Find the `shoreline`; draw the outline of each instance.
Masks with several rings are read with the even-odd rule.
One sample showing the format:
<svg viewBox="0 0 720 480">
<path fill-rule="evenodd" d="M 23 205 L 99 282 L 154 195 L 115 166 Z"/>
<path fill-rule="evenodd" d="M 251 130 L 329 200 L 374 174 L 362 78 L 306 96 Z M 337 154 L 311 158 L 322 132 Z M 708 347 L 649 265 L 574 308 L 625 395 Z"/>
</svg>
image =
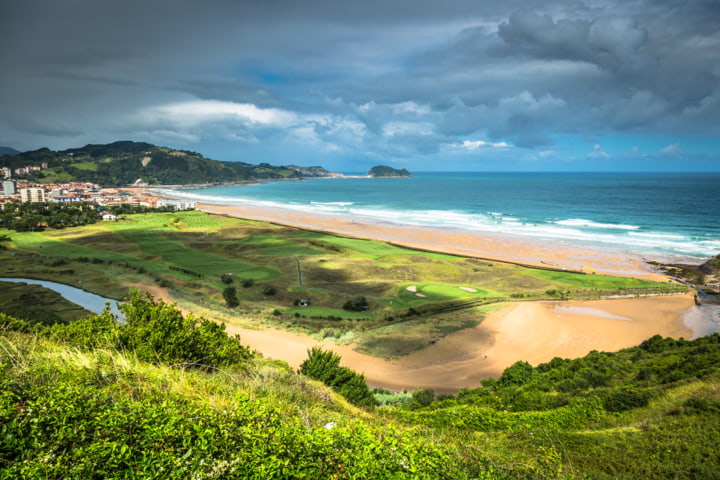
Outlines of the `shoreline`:
<svg viewBox="0 0 720 480">
<path fill-rule="evenodd" d="M 315 213 L 311 214 L 278 207 L 269 207 L 197 203 L 197 209 L 203 212 L 272 223 L 331 234 L 347 235 L 370 240 L 377 240 L 414 249 L 475 258 L 479 259 L 539 268 L 634 277 L 658 281 L 669 281 L 668 277 L 654 271 L 653 266 L 643 257 L 622 252 L 582 246 L 569 246 L 547 241 L 503 234 L 482 233 L 465 230 L 445 230 L 429 227 L 420 227 L 343 218 L 337 216 Z"/>
</svg>

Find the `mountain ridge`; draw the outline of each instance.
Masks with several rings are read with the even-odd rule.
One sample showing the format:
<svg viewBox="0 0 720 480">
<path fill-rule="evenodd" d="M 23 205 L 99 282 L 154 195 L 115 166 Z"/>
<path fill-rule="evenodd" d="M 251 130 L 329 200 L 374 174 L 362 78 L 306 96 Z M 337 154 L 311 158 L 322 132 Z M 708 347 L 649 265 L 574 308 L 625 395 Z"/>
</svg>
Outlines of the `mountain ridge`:
<svg viewBox="0 0 720 480">
<path fill-rule="evenodd" d="M 13 169 L 46 164 L 42 170 L 28 173 L 22 179 L 39 183 L 79 181 L 96 183 L 105 186 L 119 186 L 137 183 L 152 185 L 176 185 L 243 182 L 270 179 L 298 179 L 329 174 L 323 167 L 274 166 L 267 163 L 253 164 L 245 162 L 234 162 L 209 159 L 196 152 L 163 147 L 148 143 L 123 140 L 105 144 L 89 144 L 81 147 L 55 151 L 46 148 L 14 154 L 0 158 L 0 166 Z"/>
<path fill-rule="evenodd" d="M 5 146 L 0 146 L 0 157 L 7 155 L 16 155 L 20 153 L 22 153 L 21 152 L 11 147 Z"/>
</svg>

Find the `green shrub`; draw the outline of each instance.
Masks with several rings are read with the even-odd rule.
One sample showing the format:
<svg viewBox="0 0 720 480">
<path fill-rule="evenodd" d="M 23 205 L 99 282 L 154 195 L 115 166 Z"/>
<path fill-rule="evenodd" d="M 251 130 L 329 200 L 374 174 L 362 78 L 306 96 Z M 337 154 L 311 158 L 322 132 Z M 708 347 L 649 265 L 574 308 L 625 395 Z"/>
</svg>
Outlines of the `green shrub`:
<svg viewBox="0 0 720 480">
<path fill-rule="evenodd" d="M 223 291 L 223 297 L 225 301 L 228 308 L 233 308 L 239 306 L 239 301 L 237 297 L 237 293 L 235 287 L 226 287 Z"/>
<path fill-rule="evenodd" d="M 498 380 L 498 385 L 503 387 L 515 385 L 516 386 L 523 385 L 529 382 L 533 377 L 535 373 L 534 368 L 527 362 L 523 361 L 519 361 L 514 364 L 506 368 L 501 376 Z"/>
<path fill-rule="evenodd" d="M 343 309 L 349 311 L 364 311 L 368 310 L 369 306 L 367 299 L 363 296 L 359 296 L 353 298 L 349 300 L 343 305 Z"/>
<path fill-rule="evenodd" d="M 652 397 L 651 392 L 630 387 L 620 389 L 616 389 L 609 392 L 604 396 L 603 406 L 607 411 L 614 412 L 621 412 L 637 408 L 646 407 Z"/>
<path fill-rule="evenodd" d="M 225 331 L 225 325 L 202 318 L 197 318 L 190 314 L 184 317 L 180 311 L 172 305 L 165 304 L 162 300 L 155 301 L 149 293 L 143 295 L 136 290 L 131 293 L 130 302 L 120 307 L 125 316 L 125 323 L 120 325 L 120 342 L 123 347 L 135 352 L 139 359 L 150 362 L 161 362 L 211 368 L 235 364 L 249 358 L 251 354 L 248 348 L 241 345 L 239 336 L 228 337 Z"/>
<path fill-rule="evenodd" d="M 346 367 L 340 367 L 341 357 L 334 352 L 325 350 L 317 346 L 308 351 L 308 358 L 301 364 L 299 372 L 309 377 L 322 382 L 331 387 L 352 403 L 359 406 L 367 407 L 376 405 L 376 402 L 366 383 L 364 375 L 357 373 Z"/>
<path fill-rule="evenodd" d="M 91 315 L 85 318 L 66 324 L 59 324 L 49 327 L 45 330 L 45 334 L 54 340 L 71 344 L 82 349 L 107 348 L 118 348 L 120 345 L 119 337 L 121 328 L 127 328 L 125 325 L 119 324 L 117 320 L 110 312 L 109 305 L 105 309 L 100 315 Z"/>
<path fill-rule="evenodd" d="M 435 398 L 435 394 L 433 389 L 415 389 L 412 394 L 412 400 L 420 406 L 428 406 L 432 403 Z"/>
</svg>

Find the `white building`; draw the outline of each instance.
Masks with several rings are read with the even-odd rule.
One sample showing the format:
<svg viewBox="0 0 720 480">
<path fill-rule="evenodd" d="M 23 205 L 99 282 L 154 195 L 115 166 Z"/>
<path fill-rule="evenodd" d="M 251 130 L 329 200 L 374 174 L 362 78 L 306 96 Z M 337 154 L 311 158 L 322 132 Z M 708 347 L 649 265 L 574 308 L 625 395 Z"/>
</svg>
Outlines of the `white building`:
<svg viewBox="0 0 720 480">
<path fill-rule="evenodd" d="M 196 210 L 196 202 L 192 201 L 180 200 L 174 200 L 162 199 L 157 202 L 157 208 L 160 208 L 170 206 L 176 211 L 185 210 Z"/>
<path fill-rule="evenodd" d="M 17 193 L 16 188 L 16 183 L 12 181 L 3 181 L 2 185 L 3 187 L 3 191 L 5 195 L 14 195 Z"/>
<path fill-rule="evenodd" d="M 38 187 L 20 188 L 21 202 L 26 203 L 42 203 L 46 202 L 45 192 L 43 188 Z"/>
</svg>

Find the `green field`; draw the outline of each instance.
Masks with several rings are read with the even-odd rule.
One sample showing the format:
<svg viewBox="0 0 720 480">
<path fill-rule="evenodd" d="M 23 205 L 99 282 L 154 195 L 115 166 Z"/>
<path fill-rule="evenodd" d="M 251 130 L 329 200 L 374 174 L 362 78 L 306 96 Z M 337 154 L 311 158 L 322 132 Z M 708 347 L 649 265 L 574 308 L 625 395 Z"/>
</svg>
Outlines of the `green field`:
<svg viewBox="0 0 720 480">
<path fill-rule="evenodd" d="M 153 285 L 168 288 L 173 298 L 184 308 L 215 312 L 224 320 L 247 324 L 266 323 L 322 336 L 342 337 L 351 334 L 354 340 L 375 355 L 389 356 L 427 346 L 440 335 L 478 324 L 484 316 L 475 310 L 483 305 L 516 299 L 601 298 L 612 295 L 632 295 L 659 292 L 684 291 L 684 287 L 629 278 L 535 269 L 443 254 L 414 250 L 385 243 L 205 214 L 195 211 L 130 215 L 116 222 L 101 222 L 92 226 L 24 233 L 0 231 L 12 238 L 0 259 L 0 274 L 7 276 L 41 278 L 77 286 L 118 300 L 127 294 L 129 285 Z M 342 308 L 349 299 L 362 296 L 369 300 L 369 310 L 350 313 Z M 378 338 L 413 338 L 404 348 L 388 347 L 384 351 Z M 222 290 L 234 286 L 240 305 L 232 309 L 226 308 Z M 300 298 L 310 301 L 311 307 L 296 307 Z M 230 284 L 221 283 L 222 274 L 232 279 Z M 425 328 L 429 324 L 445 325 L 439 329 Z"/>
</svg>

